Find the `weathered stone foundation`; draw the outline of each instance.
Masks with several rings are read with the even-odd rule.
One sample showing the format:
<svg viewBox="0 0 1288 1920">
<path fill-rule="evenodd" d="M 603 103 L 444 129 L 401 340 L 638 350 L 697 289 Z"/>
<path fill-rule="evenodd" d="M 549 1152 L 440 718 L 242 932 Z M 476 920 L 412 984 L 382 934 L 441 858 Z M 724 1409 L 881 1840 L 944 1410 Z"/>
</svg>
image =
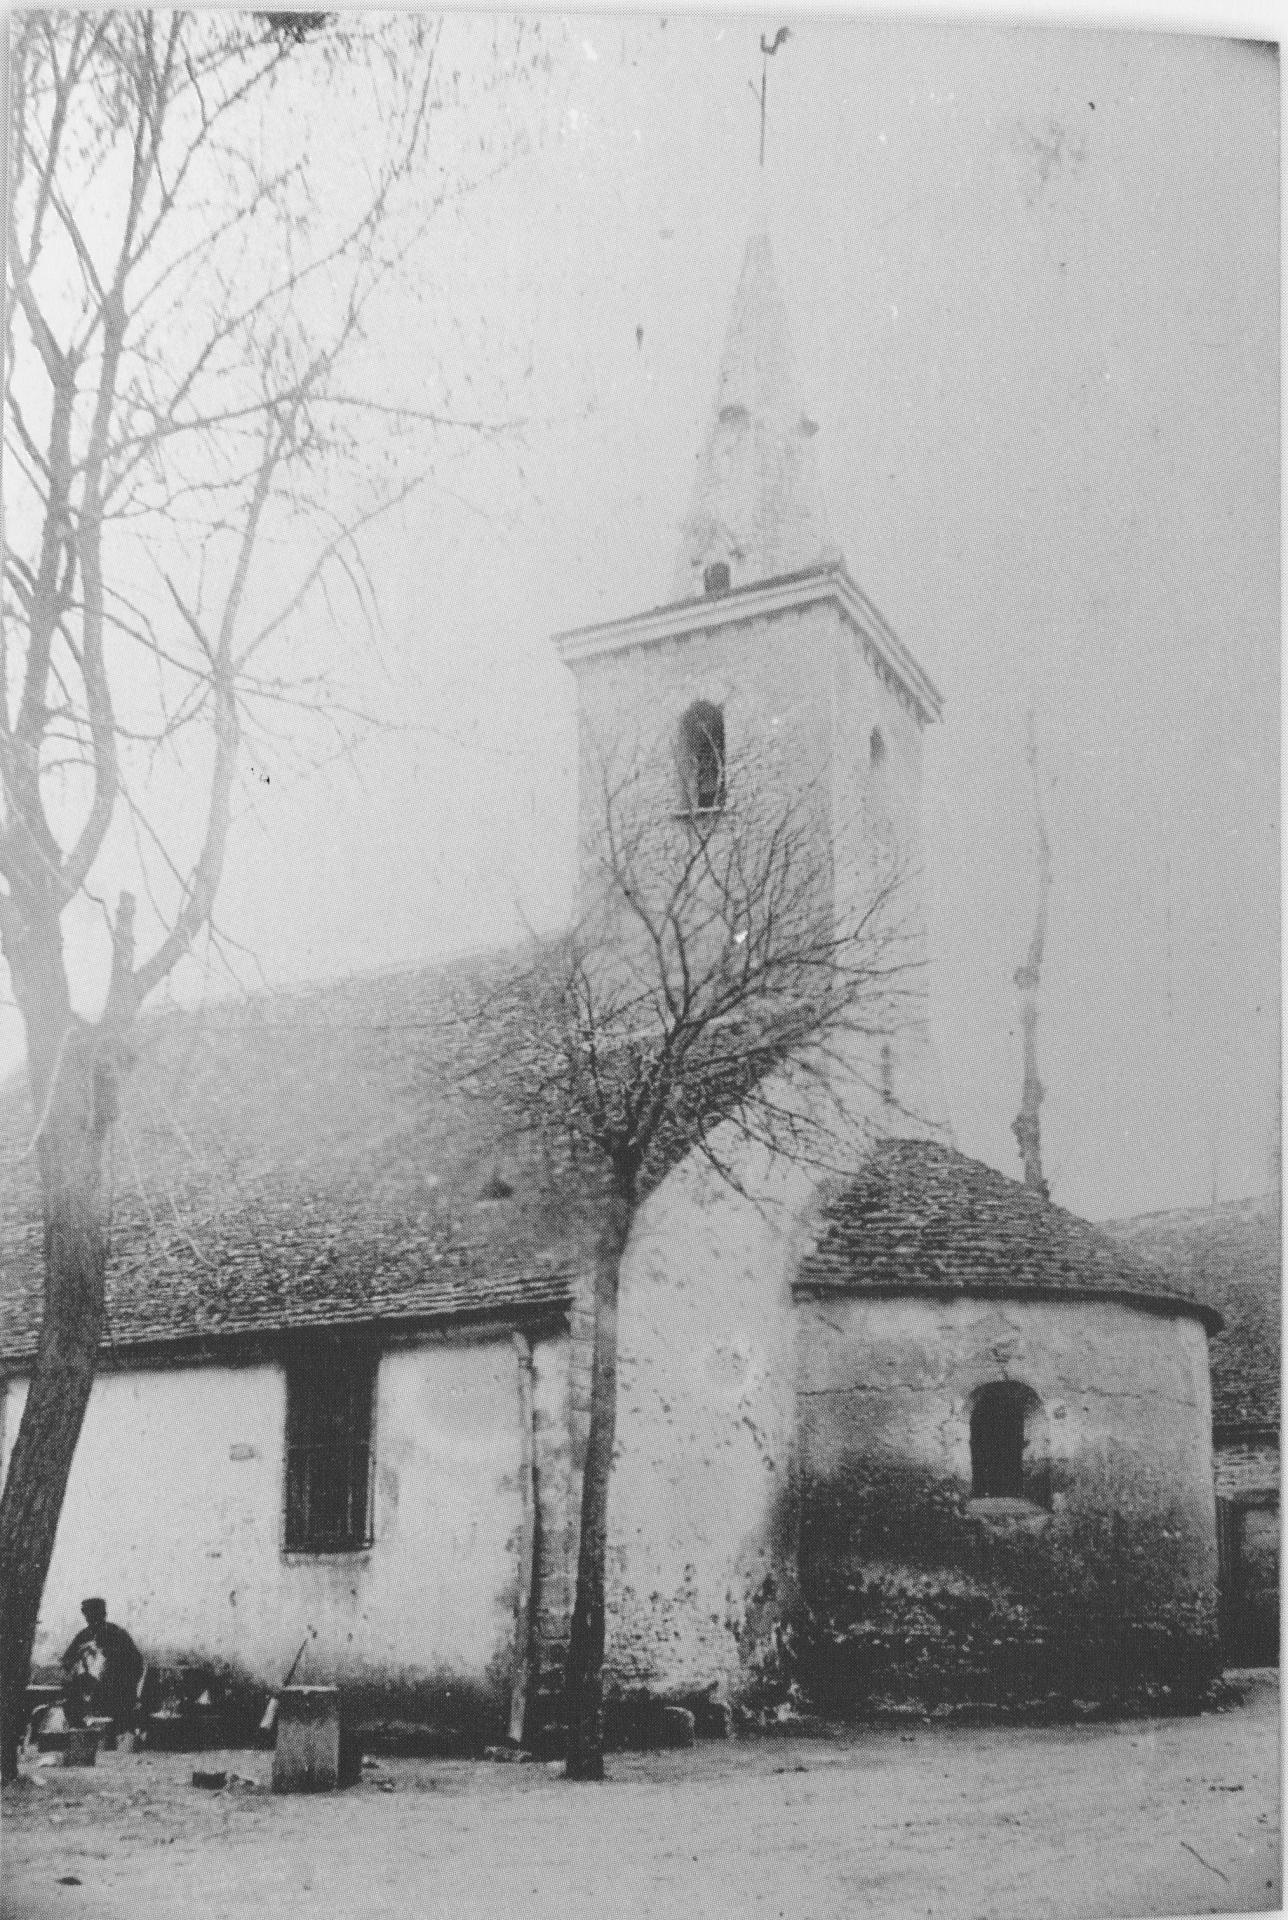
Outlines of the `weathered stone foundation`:
<svg viewBox="0 0 1288 1920">
<path fill-rule="evenodd" d="M 798 1603 L 784 1618 L 780 1682 L 794 1685 L 824 1712 L 849 1715 L 910 1708 L 1031 1712 L 1194 1704 L 1219 1672 L 1215 1537 L 1204 1333 L 1192 1318 L 1142 1312 L 1115 1301 L 987 1301 L 852 1297 L 802 1302 Z M 979 1483 L 998 1463 L 981 1457 L 980 1396 L 1000 1386 L 1015 1409 L 1013 1484 L 1002 1494 Z"/>
<path fill-rule="evenodd" d="M 801 1603 L 786 1633 L 785 1673 L 811 1701 L 831 1714 L 856 1715 L 913 1707 L 1068 1713 L 1093 1705 L 1113 1709 L 1195 1705 L 1219 1671 L 1215 1594 L 1196 1573 L 1206 1558 L 1201 1517 L 1122 1460 L 1109 1455 L 1085 1464 L 1074 1484 L 1057 1492 L 1059 1511 L 981 1515 L 967 1488 L 891 1461 L 869 1463 L 803 1489 Z"/>
</svg>

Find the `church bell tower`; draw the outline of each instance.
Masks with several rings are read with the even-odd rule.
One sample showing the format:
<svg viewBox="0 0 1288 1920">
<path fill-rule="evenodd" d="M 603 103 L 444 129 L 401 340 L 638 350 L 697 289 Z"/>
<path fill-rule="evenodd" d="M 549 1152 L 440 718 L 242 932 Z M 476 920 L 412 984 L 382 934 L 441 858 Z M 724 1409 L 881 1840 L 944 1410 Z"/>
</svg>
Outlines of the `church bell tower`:
<svg viewBox="0 0 1288 1920">
<path fill-rule="evenodd" d="M 627 792 L 634 819 L 661 823 L 699 817 L 718 833 L 721 815 L 791 820 L 819 876 L 820 908 L 840 922 L 861 912 L 878 876 L 897 863 L 906 876 L 900 913 L 915 925 L 924 958 L 921 852 L 922 735 L 941 714 L 941 698 L 928 675 L 852 578 L 829 529 L 815 462 L 816 422 L 799 401 L 786 316 L 767 232 L 759 230 L 748 241 L 720 363 L 714 406 L 679 544 L 668 601 L 650 611 L 561 633 L 554 644 L 576 678 L 580 712 L 579 837 L 582 884 L 588 884 L 603 851 L 605 791 Z M 895 1078 L 897 1104 L 924 1109 L 934 1132 L 944 1127 L 942 1090 L 923 1021 L 884 1050 L 883 1079 Z M 658 859 L 667 859 L 667 834 L 658 832 Z"/>
</svg>

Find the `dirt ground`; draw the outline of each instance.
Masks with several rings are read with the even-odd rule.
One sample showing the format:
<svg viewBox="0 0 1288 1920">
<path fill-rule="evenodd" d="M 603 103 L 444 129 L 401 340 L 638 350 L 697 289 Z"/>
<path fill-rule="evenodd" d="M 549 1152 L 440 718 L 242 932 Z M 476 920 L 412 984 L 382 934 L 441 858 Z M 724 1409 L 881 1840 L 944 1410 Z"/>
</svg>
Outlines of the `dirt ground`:
<svg viewBox="0 0 1288 1920">
<path fill-rule="evenodd" d="M 897 1920 L 1013 1920 L 1266 1911 L 1281 1904 L 1278 1676 L 1248 1676 L 1242 1705 L 1203 1717 L 1061 1728 L 862 1730 L 822 1739 L 782 1736 L 701 1746 L 685 1754 L 613 1757 L 604 1787 L 567 1785 L 545 1766 L 401 1760 L 368 1764 L 360 1787 L 325 1797 L 276 1797 L 267 1791 L 270 1755 L 105 1754 L 91 1771 L 24 1764 L 24 1778 L 4 1796 L 2 1920 L 203 1920 L 263 1913 L 275 1920 L 367 1920 L 521 1914 L 528 1920 L 581 1920 L 581 1916 L 778 1916 L 791 1920 L 862 1914 Z M 191 1785 L 192 1767 L 228 1766 L 248 1779 L 215 1793 Z"/>
</svg>

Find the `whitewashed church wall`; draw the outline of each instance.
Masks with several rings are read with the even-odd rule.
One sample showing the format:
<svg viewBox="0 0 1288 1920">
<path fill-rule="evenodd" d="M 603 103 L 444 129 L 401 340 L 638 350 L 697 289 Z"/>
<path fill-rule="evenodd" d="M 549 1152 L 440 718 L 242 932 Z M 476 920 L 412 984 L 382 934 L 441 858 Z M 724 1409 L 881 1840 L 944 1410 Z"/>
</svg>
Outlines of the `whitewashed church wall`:
<svg viewBox="0 0 1288 1920">
<path fill-rule="evenodd" d="M 1210 1391 L 1206 1335 L 1197 1319 L 1153 1314 L 1116 1301 L 981 1300 L 831 1295 L 801 1302 L 799 1378 L 810 1471 L 828 1477 L 853 1457 L 902 1459 L 969 1490 L 971 1479 L 970 1420 L 973 1395 L 988 1382 L 1010 1380 L 1031 1388 L 1042 1405 L 1030 1440 L 1061 1482 L 1113 1454 L 1128 1471 L 1191 1508 L 1214 1543 Z"/>
<path fill-rule="evenodd" d="M 817 605 L 785 612 L 770 619 L 754 618 L 605 655 L 579 664 L 580 749 L 579 814 L 583 873 L 592 873 L 605 830 L 605 778 L 616 799 L 614 810 L 619 834 L 640 819 L 665 823 L 687 807 L 676 750 L 682 715 L 696 701 L 711 702 L 723 710 L 731 822 L 744 823 L 750 808 L 761 822 L 779 822 L 789 810 L 798 819 L 802 843 L 828 848 L 832 610 Z"/>
<path fill-rule="evenodd" d="M 790 1577 L 790 1555 L 779 1535 L 789 1507 L 795 1411 L 791 1280 L 801 1253 L 802 1223 L 814 1206 L 818 1176 L 808 1169 L 779 1163 L 744 1145 L 738 1153 L 739 1175 L 759 1200 L 738 1192 L 699 1160 L 688 1161 L 645 1203 L 627 1252 L 620 1291 L 617 1453 L 610 1495 L 608 1574 L 608 1668 L 612 1684 L 680 1693 L 714 1688 L 736 1700 L 766 1653 L 762 1641 L 782 1612 L 782 1582 Z"/>
<path fill-rule="evenodd" d="M 1196 1318 L 1148 1312 L 1116 1300 L 997 1300 L 830 1294 L 799 1303 L 799 1586 L 802 1608 L 795 1646 L 803 1686 L 835 1711 L 863 1710 L 874 1701 L 932 1706 L 951 1702 L 1027 1706 L 1047 1700 L 1200 1698 L 1217 1667 L 1217 1549 L 1206 1334 Z M 979 1391 L 997 1381 L 1025 1389 L 1019 1482 L 994 1485 L 996 1426 L 982 1456 L 983 1498 L 972 1458 L 972 1419 Z"/>
<path fill-rule="evenodd" d="M 952 1139 L 943 1073 L 931 1032 L 929 1001 L 932 978 L 928 940 L 928 880 L 924 863 L 922 814 L 923 732 L 910 703 L 847 621 L 837 612 L 832 619 L 833 677 L 831 763 L 832 831 L 838 924 L 856 926 L 882 888 L 889 889 L 888 909 L 872 923 L 872 932 L 892 937 L 882 962 L 892 967 L 893 1000 L 884 1032 L 875 1033 L 868 1048 L 867 1077 L 873 1087 L 884 1086 L 890 1099 L 881 1120 L 884 1133 Z"/>
<path fill-rule="evenodd" d="M 373 1544 L 360 1552 L 288 1555 L 283 1546 L 286 1381 L 277 1364 L 104 1371 L 95 1383 L 62 1514 L 34 1652 L 37 1665 L 55 1661 L 78 1626 L 81 1597 L 100 1592 L 152 1662 L 207 1662 L 261 1686 L 280 1681 L 308 1627 L 316 1628 L 300 1677 L 346 1684 L 364 1715 L 473 1727 L 505 1716 L 512 1670 L 522 1505 L 520 1408 L 516 1356 L 507 1338 L 431 1341 L 385 1351 L 379 1362 L 374 1419 Z M 535 1371 L 538 1425 L 565 1428 L 566 1340 L 538 1344 Z M 17 1429 L 26 1383 L 10 1382 L 3 1415 L 6 1456 Z"/>
</svg>

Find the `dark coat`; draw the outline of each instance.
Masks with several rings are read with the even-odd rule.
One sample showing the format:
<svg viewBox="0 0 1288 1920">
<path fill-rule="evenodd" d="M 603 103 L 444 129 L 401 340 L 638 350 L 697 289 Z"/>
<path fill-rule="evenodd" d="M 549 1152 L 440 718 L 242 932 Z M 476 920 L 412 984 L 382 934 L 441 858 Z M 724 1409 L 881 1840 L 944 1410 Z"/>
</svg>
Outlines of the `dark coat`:
<svg viewBox="0 0 1288 1920">
<path fill-rule="evenodd" d="M 113 1623 L 107 1621 L 98 1626 L 86 1626 L 76 1635 L 63 1656 L 63 1669 L 77 1688 L 87 1712 L 110 1718 L 118 1730 L 132 1727 L 137 1713 L 139 1683 L 146 1667 L 143 1657 L 127 1631 Z"/>
</svg>

